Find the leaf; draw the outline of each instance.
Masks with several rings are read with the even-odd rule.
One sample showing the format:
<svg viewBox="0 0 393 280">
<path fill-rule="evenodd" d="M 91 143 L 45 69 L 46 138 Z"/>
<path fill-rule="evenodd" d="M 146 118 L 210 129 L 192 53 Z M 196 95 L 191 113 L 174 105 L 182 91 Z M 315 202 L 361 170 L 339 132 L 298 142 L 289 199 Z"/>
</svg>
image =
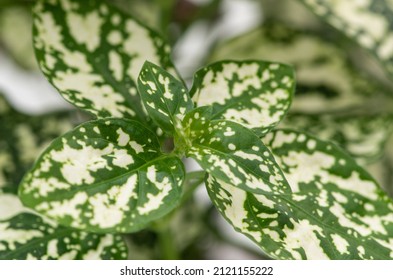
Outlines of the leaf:
<svg viewBox="0 0 393 280">
<path fill-rule="evenodd" d="M 36 116 L 32 116 L 21 113 L 13 109 L 0 92 L 0 182 L 0 186 L 7 185 L 15 186 L 18 185 L 24 174 L 32 165 L 34 161 L 41 151 L 55 138 L 71 129 L 76 122 L 76 111 L 64 111 L 54 112 Z"/>
<path fill-rule="evenodd" d="M 33 168 L 24 178 L 20 186 L 19 194 L 23 203 L 27 206 L 63 225 L 93 232 L 130 232 L 142 229 L 150 222 L 163 216 L 176 207 L 181 194 L 181 188 L 184 177 L 184 167 L 180 159 L 160 152 L 160 146 L 155 134 L 136 121 L 117 119 L 104 119 L 85 123 L 55 140 L 36 162 Z"/>
<path fill-rule="evenodd" d="M 286 181 L 282 173 L 270 152 L 253 132 L 239 124 L 229 121 L 218 120 L 208 121 L 204 121 L 198 118 L 193 118 L 194 123 L 200 121 L 205 123 L 204 129 L 193 133 L 191 139 L 192 143 L 186 152 L 186 155 L 195 159 L 206 172 L 219 179 L 232 184 L 236 187 L 247 191 L 259 193 L 268 193 L 272 192 L 285 193 L 290 191 Z"/>
<path fill-rule="evenodd" d="M 336 44 L 337 38 L 323 38 L 321 33 L 306 32 L 276 21 L 265 23 L 260 27 L 217 46 L 211 55 L 210 62 L 225 59 L 252 59 L 257 58 L 273 60 L 293 65 L 296 70 L 296 95 L 291 106 L 291 112 L 322 113 L 327 112 L 334 113 L 356 108 L 363 108 L 367 112 L 374 108 L 379 112 L 385 108 L 388 112 L 392 106 L 391 90 L 381 88 L 381 84 L 375 83 L 374 79 L 355 68 L 351 62 L 349 56 Z M 272 5 L 276 6 L 279 4 L 273 0 Z"/>
<path fill-rule="evenodd" d="M 20 5 L 6 7 L 4 4 L 1 4 L 0 19 L 0 38 L 1 44 L 6 50 L 18 64 L 27 69 L 33 70 L 37 70 L 37 64 L 34 57 L 34 53 L 31 42 L 32 42 L 32 18 L 30 8 Z M 18 37 L 14 35 L 18 33 Z"/>
<path fill-rule="evenodd" d="M 141 67 L 145 60 L 149 60 L 164 66 L 168 71 L 175 72 L 170 59 L 170 47 L 163 40 L 160 35 L 130 16 L 123 13 L 119 10 L 98 0 L 86 1 L 68 0 L 38 1 L 34 8 L 34 26 L 33 31 L 35 52 L 41 68 L 47 78 L 59 91 L 67 101 L 101 118 L 108 117 L 122 117 L 143 120 L 145 115 L 135 84 Z"/>
<path fill-rule="evenodd" d="M 380 158 L 384 153 L 386 143 L 393 130 L 393 119 L 391 115 L 374 114 L 372 115 L 344 115 L 344 116 L 328 114 L 321 115 L 315 114 L 289 114 L 281 124 L 282 127 L 302 129 L 315 135 L 322 139 L 331 140 L 337 143 L 361 164 L 369 164 Z"/>
<path fill-rule="evenodd" d="M 127 248 L 121 237 L 109 234 L 105 235 L 100 235 L 81 232 L 58 226 L 52 222 L 44 219 L 23 207 L 18 197 L 7 189 L 2 188 L 0 192 L 0 259 L 73 259 L 126 259 L 127 255 Z"/>
<path fill-rule="evenodd" d="M 229 60 L 214 63 L 196 72 L 192 88 L 190 93 L 197 106 L 202 106 L 209 105 L 213 106 L 213 119 L 225 119 L 237 122 L 249 128 L 253 128 L 259 133 L 263 134 L 278 124 L 285 114 L 290 106 L 295 85 L 294 78 L 294 73 L 292 67 L 283 64 L 252 60 L 248 61 L 233 61 Z"/>
<path fill-rule="evenodd" d="M 347 1 L 337 1 L 329 0 L 325 1 L 315 0 L 303 0 L 301 1 L 323 20 L 342 32 L 347 36 L 355 41 L 376 56 L 391 75 L 393 74 L 393 23 L 391 19 L 393 15 L 393 4 L 390 0 L 386 1 L 375 0 L 365 1 L 357 1 L 353 0 Z"/>
<path fill-rule="evenodd" d="M 393 203 L 381 190 L 375 181 L 354 160 L 333 144 L 292 130 L 276 130 L 266 136 L 263 140 L 271 149 L 292 189 L 292 193 L 284 193 L 258 194 L 246 192 L 210 176 L 207 181 L 209 195 L 220 212 L 234 227 L 259 245 L 263 250 L 274 258 L 285 259 L 393 259 Z"/>
<path fill-rule="evenodd" d="M 144 105 L 149 115 L 162 130 L 172 135 L 178 130 L 184 115 L 193 108 L 193 103 L 184 84 L 162 68 L 150 62 L 146 61 L 141 70 L 138 80 L 138 89 Z"/>
</svg>

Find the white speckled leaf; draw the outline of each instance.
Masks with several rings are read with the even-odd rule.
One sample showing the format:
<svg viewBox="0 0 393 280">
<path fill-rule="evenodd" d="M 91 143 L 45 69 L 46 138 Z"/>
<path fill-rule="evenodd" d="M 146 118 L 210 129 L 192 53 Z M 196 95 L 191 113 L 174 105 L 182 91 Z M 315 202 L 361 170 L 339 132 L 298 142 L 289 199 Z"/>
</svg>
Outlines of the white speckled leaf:
<svg viewBox="0 0 393 280">
<path fill-rule="evenodd" d="M 150 62 L 146 61 L 141 70 L 137 83 L 139 92 L 144 105 L 149 115 L 158 126 L 164 131 L 172 135 L 174 134 L 177 129 L 181 128 L 181 122 L 185 114 L 193 108 L 193 103 L 184 84 L 162 68 Z"/>
<path fill-rule="evenodd" d="M 393 259 L 393 203 L 382 191 L 370 175 L 357 165 L 355 161 L 332 143 L 319 140 L 308 135 L 290 130 L 276 130 L 266 136 L 263 140 L 271 149 L 278 163 L 282 169 L 292 189 L 292 193 L 281 194 L 277 193 L 263 195 L 244 191 L 212 177 L 207 178 L 207 188 L 213 202 L 224 217 L 239 231 L 246 235 L 259 245 L 263 250 L 274 258 L 285 259 Z"/>
<path fill-rule="evenodd" d="M 19 189 L 19 194 L 23 203 L 27 206 L 63 225 L 94 232 L 130 232 L 139 230 L 145 227 L 148 223 L 165 215 L 175 207 L 181 195 L 181 188 L 184 177 L 184 166 L 179 158 L 162 154 L 160 150 L 160 145 L 155 134 L 136 121 L 117 119 L 102 119 L 83 124 L 61 137 L 55 140 L 36 162 L 33 168 L 23 179 Z"/>
<path fill-rule="evenodd" d="M 34 6 L 34 45 L 39 65 L 48 79 L 59 91 L 66 100 L 79 107 L 99 117 L 115 117 L 138 118 L 142 121 L 145 114 L 135 85 L 140 69 L 147 59 L 165 67 L 170 71 L 175 72 L 170 59 L 170 48 L 158 34 L 130 16 L 100 0 L 85 1 L 67 0 L 41 1 Z"/>
<path fill-rule="evenodd" d="M 393 119 L 391 115 L 384 115 L 380 114 L 370 115 L 352 115 L 338 116 L 330 114 L 321 115 L 315 114 L 289 114 L 280 125 L 282 127 L 301 129 L 311 133 L 325 140 L 333 140 L 343 148 L 361 164 L 366 164 L 371 163 L 380 158 L 384 152 L 386 143 L 393 131 Z"/>
<path fill-rule="evenodd" d="M 196 125 L 192 122 L 196 123 L 200 122 L 199 129 L 190 131 L 190 146 L 186 152 L 187 156 L 194 158 L 204 169 L 215 177 L 227 183 L 231 183 L 236 187 L 247 191 L 259 193 L 285 193 L 290 191 L 289 187 L 281 171 L 270 152 L 260 140 L 257 135 L 250 130 L 237 123 L 231 121 L 219 120 L 207 121 L 202 119 L 198 111 L 188 113 L 192 116 L 186 116 L 184 120 L 184 127 L 191 127 Z M 204 129 L 200 128 L 204 124 Z"/>
<path fill-rule="evenodd" d="M 355 0 L 338 1 L 334 0 L 302 0 L 315 14 L 319 16 L 325 21 L 339 30 L 368 50 L 376 56 L 382 63 L 390 74 L 393 75 L 393 2 L 390 0 L 367 0 L 363 1 Z"/>
<path fill-rule="evenodd" d="M 198 106 L 202 106 L 209 105 L 213 106 L 213 119 L 225 119 L 237 122 L 249 128 L 254 128 L 258 134 L 264 134 L 279 123 L 289 108 L 291 103 L 295 85 L 293 68 L 283 64 L 260 61 L 233 61 L 227 60 L 214 63 L 196 72 L 192 88 L 190 94 Z"/>
<path fill-rule="evenodd" d="M 46 259 L 127 259 L 127 248 L 121 236 L 111 235 L 112 234 L 101 235 L 76 231 L 72 229 L 62 227 L 33 213 L 27 209 L 23 207 L 18 197 L 7 189 L 0 189 L 0 259 L 37 259 L 41 260 Z"/>
</svg>

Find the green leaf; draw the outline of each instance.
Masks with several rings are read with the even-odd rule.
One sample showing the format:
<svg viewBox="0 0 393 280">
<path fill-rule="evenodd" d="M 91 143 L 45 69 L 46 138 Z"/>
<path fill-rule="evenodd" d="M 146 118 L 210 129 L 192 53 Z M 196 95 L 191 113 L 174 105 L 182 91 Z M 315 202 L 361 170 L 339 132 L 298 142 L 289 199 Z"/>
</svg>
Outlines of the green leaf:
<svg viewBox="0 0 393 280">
<path fill-rule="evenodd" d="M 162 68 L 150 62 L 146 61 L 141 70 L 138 80 L 138 89 L 144 105 L 149 115 L 161 129 L 169 134 L 173 135 L 177 129 L 181 128 L 181 122 L 185 114 L 193 108 L 193 103 L 184 84 Z"/>
<path fill-rule="evenodd" d="M 384 153 L 386 143 L 393 131 L 393 119 L 391 115 L 383 115 L 379 114 L 369 115 L 344 115 L 344 116 L 329 114 L 320 115 L 316 114 L 289 114 L 280 125 L 284 127 L 300 129 L 311 133 L 325 140 L 331 140 L 337 143 L 361 164 L 368 164 L 373 162 L 380 158 Z"/>
<path fill-rule="evenodd" d="M 130 16 L 123 13 L 119 10 L 98 0 L 86 1 L 70 0 L 54 1 L 38 1 L 34 8 L 34 26 L 33 31 L 35 52 L 41 68 L 48 79 L 59 91 L 66 100 L 100 118 L 107 117 L 118 117 L 135 118 L 143 120 L 145 115 L 135 84 L 141 67 L 147 59 L 165 67 L 168 71 L 175 72 L 170 59 L 170 47 L 163 40 L 160 35 Z"/>
<path fill-rule="evenodd" d="M 204 129 L 194 133 L 191 139 L 192 143 L 186 152 L 186 156 L 194 158 L 209 174 L 225 182 L 247 191 L 259 193 L 268 193 L 272 192 L 283 193 L 290 191 L 289 187 L 281 171 L 270 152 L 255 133 L 239 124 L 230 121 L 216 120 L 211 121 L 203 121 L 205 125 Z M 194 122 L 201 121 L 198 117 Z"/>
<path fill-rule="evenodd" d="M 213 106 L 213 119 L 225 119 L 237 122 L 249 128 L 254 128 L 257 133 L 264 134 L 279 123 L 286 113 L 290 106 L 295 85 L 293 68 L 283 64 L 252 60 L 248 61 L 233 61 L 229 60 L 214 63 L 196 72 L 192 88 L 190 94 L 198 106 L 202 106 L 209 105 Z"/>
<path fill-rule="evenodd" d="M 0 16 L 0 39 L 2 47 L 7 51 L 18 64 L 27 69 L 37 69 L 37 63 L 34 57 L 34 51 L 31 43 L 32 41 L 32 18 L 30 10 L 30 7 L 23 6 L 19 5 L 6 7 L 0 4 L 1 5 Z M 18 33 L 18 37 L 14 35 Z"/>
<path fill-rule="evenodd" d="M 163 216 L 176 207 L 181 194 L 181 188 L 184 177 L 184 166 L 179 158 L 161 153 L 160 146 L 155 134 L 136 121 L 117 119 L 103 119 L 86 123 L 55 140 L 36 162 L 33 168 L 24 178 L 20 186 L 19 194 L 23 203 L 31 208 L 63 225 L 94 232 L 130 232 L 142 229 L 150 222 Z"/>
<path fill-rule="evenodd" d="M 211 120 L 212 116 L 212 106 L 202 106 L 194 109 L 188 113 L 186 115 L 183 120 L 182 125 L 184 132 L 186 136 L 184 141 L 188 141 L 188 146 L 192 146 L 191 140 L 197 137 L 200 133 L 204 131 Z"/>
<path fill-rule="evenodd" d="M 354 160 L 333 144 L 292 130 L 276 130 L 266 136 L 263 140 L 271 149 L 292 189 L 292 193 L 274 193 L 263 195 L 244 191 L 210 176 L 207 181 L 209 195 L 221 214 L 238 230 L 258 244 L 263 250 L 274 258 L 285 259 L 393 259 L 393 203 L 381 190 L 375 181 Z"/>
<path fill-rule="evenodd" d="M 340 1 L 327 0 L 323 1 L 319 0 L 303 0 L 301 1 L 323 20 L 345 34 L 345 35 L 354 40 L 363 47 L 368 50 L 378 58 L 389 73 L 393 75 L 393 23 L 392 19 L 393 15 L 393 5 L 391 1 L 374 0 L 366 1 L 358 1 L 354 0 Z"/>
<path fill-rule="evenodd" d="M 32 116 L 21 113 L 13 109 L 0 92 L 0 182 L 0 186 L 7 185 L 17 186 L 25 173 L 31 166 L 41 151 L 55 138 L 73 128 L 76 122 L 75 117 L 76 115 L 74 111 L 65 111 L 49 113 L 42 115 Z"/>
<path fill-rule="evenodd" d="M 0 259 L 88 259 L 127 259 L 127 248 L 121 237 L 109 234 L 105 235 L 100 235 L 76 231 L 71 229 L 58 226 L 52 222 L 32 213 L 27 209 L 23 207 L 18 197 L 7 189 L 0 189 Z"/>
</svg>

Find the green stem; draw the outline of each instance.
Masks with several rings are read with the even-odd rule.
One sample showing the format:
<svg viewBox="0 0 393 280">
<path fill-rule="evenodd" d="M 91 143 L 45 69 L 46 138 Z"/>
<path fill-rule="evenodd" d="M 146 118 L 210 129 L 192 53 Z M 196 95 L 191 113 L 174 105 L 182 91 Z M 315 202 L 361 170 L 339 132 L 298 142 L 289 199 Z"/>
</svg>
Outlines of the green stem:
<svg viewBox="0 0 393 280">
<path fill-rule="evenodd" d="M 167 226 L 166 229 L 162 229 L 162 230 L 158 232 L 158 236 L 159 246 L 161 254 L 161 259 L 166 260 L 178 260 L 179 258 L 179 254 L 174 243 L 174 241 L 173 237 L 171 233 L 171 229 Z"/>
<path fill-rule="evenodd" d="M 160 13 L 159 18 L 160 16 L 159 22 L 160 20 L 160 26 L 162 34 L 163 35 L 167 38 L 169 37 L 168 34 L 168 28 L 170 24 L 172 17 L 173 8 L 176 2 L 175 0 L 168 0 L 164 1 L 160 0 L 156 0 L 156 5 L 160 7 Z"/>
</svg>

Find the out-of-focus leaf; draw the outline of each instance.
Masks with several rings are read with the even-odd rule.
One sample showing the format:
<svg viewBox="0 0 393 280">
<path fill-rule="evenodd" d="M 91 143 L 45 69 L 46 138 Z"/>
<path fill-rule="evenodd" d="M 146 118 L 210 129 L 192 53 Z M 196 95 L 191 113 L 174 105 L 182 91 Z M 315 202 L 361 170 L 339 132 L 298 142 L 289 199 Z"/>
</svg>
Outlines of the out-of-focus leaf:
<svg viewBox="0 0 393 280">
<path fill-rule="evenodd" d="M 32 164 L 41 151 L 55 138 L 71 129 L 77 121 L 75 117 L 75 112 L 71 111 L 67 111 L 50 113 L 38 116 L 29 116 L 19 112 L 12 108 L 5 98 L 0 93 L 0 185 L 8 184 L 13 186 L 18 185 L 23 175 Z"/>
<path fill-rule="evenodd" d="M 127 259 L 127 249 L 121 236 L 109 235 L 100 235 L 76 231 L 71 229 L 58 226 L 54 223 L 35 214 L 23 207 L 16 194 L 13 193 L 14 188 L 10 189 L 6 188 L 0 188 L 0 259 L 25 259 L 29 260 L 38 259 L 121 259 Z"/>
<path fill-rule="evenodd" d="M 393 3 L 389 0 L 371 0 L 367 1 L 351 0 L 342 1 L 330 0 L 303 0 L 301 1 L 323 20 L 342 32 L 375 55 L 381 62 L 389 73 L 393 76 Z"/>
<path fill-rule="evenodd" d="M 373 162 L 381 157 L 384 153 L 386 143 L 393 131 L 393 116 L 389 115 L 362 115 L 340 116 L 329 114 L 322 115 L 314 114 L 289 114 L 281 124 L 281 127 L 294 128 L 306 131 L 318 136 L 319 138 L 336 142 L 362 164 L 367 164 Z"/>
<path fill-rule="evenodd" d="M 31 32 L 32 24 L 32 19 L 30 11 L 28 8 L 21 6 L 12 6 L 10 7 L 2 7 L 0 10 L 0 43 L 6 50 L 19 64 L 28 69 L 37 69 L 37 64 L 34 55 L 34 50 L 32 44 L 32 36 Z"/>
</svg>

